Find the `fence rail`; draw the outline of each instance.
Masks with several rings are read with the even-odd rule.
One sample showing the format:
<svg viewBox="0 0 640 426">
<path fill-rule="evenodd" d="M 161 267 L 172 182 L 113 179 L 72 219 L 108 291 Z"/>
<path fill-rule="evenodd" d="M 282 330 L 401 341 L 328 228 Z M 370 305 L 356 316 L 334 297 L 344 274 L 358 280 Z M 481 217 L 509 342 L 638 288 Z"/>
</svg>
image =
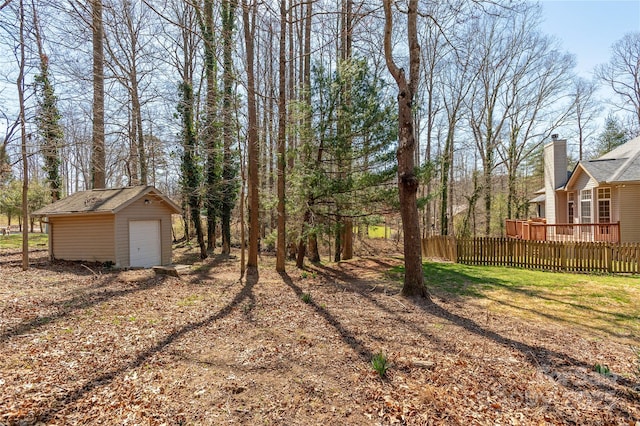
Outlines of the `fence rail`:
<svg viewBox="0 0 640 426">
<path fill-rule="evenodd" d="M 434 236 L 422 240 L 422 253 L 424 257 L 437 258 L 470 265 L 482 265 L 507 266 L 558 271 L 579 272 L 640 273 L 640 243 L 576 242 L 536 241 L 519 240 L 510 238 L 457 238 L 446 236 Z"/>
</svg>

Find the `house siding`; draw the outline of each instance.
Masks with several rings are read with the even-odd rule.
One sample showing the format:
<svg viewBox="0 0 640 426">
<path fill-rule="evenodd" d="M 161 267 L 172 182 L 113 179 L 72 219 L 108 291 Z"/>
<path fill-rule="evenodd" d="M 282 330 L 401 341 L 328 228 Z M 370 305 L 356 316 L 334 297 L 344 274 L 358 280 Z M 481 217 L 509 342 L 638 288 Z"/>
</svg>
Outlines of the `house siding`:
<svg viewBox="0 0 640 426">
<path fill-rule="evenodd" d="M 160 220 L 161 244 L 161 254 L 162 264 L 165 265 L 172 263 L 172 246 L 171 213 L 159 198 L 149 194 L 139 199 L 127 206 L 117 213 L 115 221 L 115 228 L 116 242 L 115 247 L 116 259 L 116 265 L 120 267 L 130 267 L 129 246 L 129 222 L 137 220 Z M 145 199 L 148 199 L 151 203 L 145 204 Z"/>
<path fill-rule="evenodd" d="M 590 177 L 587 173 L 580 171 L 578 178 L 575 185 L 572 189 L 576 191 L 579 191 L 588 189 L 592 189 L 597 186 L 597 182 Z"/>
<path fill-rule="evenodd" d="M 568 203 L 567 192 L 556 192 L 556 199 L 557 203 L 556 208 L 556 223 L 567 223 L 568 219 L 568 207 L 567 203 Z"/>
<path fill-rule="evenodd" d="M 620 215 L 621 195 L 620 188 L 615 186 L 611 188 L 611 221 L 616 222 L 620 221 Z"/>
<path fill-rule="evenodd" d="M 81 215 L 50 218 L 51 257 L 55 259 L 62 259 L 76 261 L 105 262 L 111 261 L 115 263 L 114 248 L 114 215 L 108 215 Z"/>
<path fill-rule="evenodd" d="M 640 220 L 638 220 L 638 211 L 640 204 L 640 185 L 634 184 L 627 184 L 618 188 L 620 199 L 622 199 L 626 202 L 620 204 L 619 208 L 620 216 L 620 226 L 621 242 L 623 243 L 634 242 L 640 242 Z"/>
</svg>

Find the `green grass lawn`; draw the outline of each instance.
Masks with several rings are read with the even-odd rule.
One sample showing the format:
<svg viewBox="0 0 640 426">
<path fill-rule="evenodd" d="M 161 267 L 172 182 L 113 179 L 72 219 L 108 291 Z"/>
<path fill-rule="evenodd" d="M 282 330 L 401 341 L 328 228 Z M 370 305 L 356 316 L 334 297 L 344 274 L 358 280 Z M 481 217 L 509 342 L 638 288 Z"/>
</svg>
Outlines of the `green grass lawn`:
<svg viewBox="0 0 640 426">
<path fill-rule="evenodd" d="M 0 249 L 22 249 L 22 234 L 14 234 L 8 235 L 0 235 Z M 40 249 L 48 247 L 48 235 L 44 233 L 29 233 L 29 245 L 30 249 Z"/>
<path fill-rule="evenodd" d="M 393 233 L 395 232 L 391 227 L 382 225 L 370 225 L 366 227 L 367 237 L 371 239 L 378 239 L 391 238 Z M 359 231 L 357 226 L 352 230 L 356 235 Z"/>
<path fill-rule="evenodd" d="M 489 310 L 517 316 L 531 321 L 549 321 L 578 328 L 592 334 L 598 340 L 603 333 L 626 343 L 640 345 L 640 276 L 591 275 L 549 272 L 490 266 L 470 266 L 459 264 L 429 262 L 424 264 L 425 284 L 434 295 L 447 295 L 485 305 Z M 400 274 L 402 269 L 392 271 Z"/>
</svg>

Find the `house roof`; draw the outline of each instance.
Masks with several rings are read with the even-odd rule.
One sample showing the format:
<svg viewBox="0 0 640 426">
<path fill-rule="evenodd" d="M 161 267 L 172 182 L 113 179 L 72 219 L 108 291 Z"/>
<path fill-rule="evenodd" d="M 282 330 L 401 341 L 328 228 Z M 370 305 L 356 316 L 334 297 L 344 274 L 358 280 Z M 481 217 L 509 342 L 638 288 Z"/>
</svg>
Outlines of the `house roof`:
<svg viewBox="0 0 640 426">
<path fill-rule="evenodd" d="M 583 161 L 577 164 L 575 170 L 582 168 L 588 175 L 599 183 L 619 183 L 640 181 L 640 137 L 636 137 L 598 158 L 593 160 Z M 567 183 L 567 187 L 572 182 L 577 174 L 574 172 Z"/>
<path fill-rule="evenodd" d="M 585 161 L 580 163 L 587 173 L 594 179 L 599 182 L 608 181 L 611 176 L 625 163 L 626 159 L 598 159 Z"/>
<path fill-rule="evenodd" d="M 539 194 L 541 195 L 537 195 L 536 197 L 529 200 L 529 203 L 537 203 L 546 202 L 546 195 L 544 194 Z"/>
<path fill-rule="evenodd" d="M 67 197 L 33 212 L 32 215 L 37 216 L 56 216 L 76 214 L 116 213 L 144 196 L 153 196 L 160 200 L 174 213 L 180 213 L 182 209 L 165 196 L 153 186 L 135 186 L 131 187 L 100 189 L 95 189 L 75 193 Z"/>
</svg>

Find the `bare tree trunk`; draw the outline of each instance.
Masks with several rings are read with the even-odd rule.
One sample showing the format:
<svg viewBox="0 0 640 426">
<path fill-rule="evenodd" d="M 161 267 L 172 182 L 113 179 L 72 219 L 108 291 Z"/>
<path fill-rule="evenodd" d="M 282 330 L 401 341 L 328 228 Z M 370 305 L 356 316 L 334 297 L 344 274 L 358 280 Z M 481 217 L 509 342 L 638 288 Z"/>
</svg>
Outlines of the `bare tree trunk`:
<svg viewBox="0 0 640 426">
<path fill-rule="evenodd" d="M 223 130 L 222 189 L 223 187 L 221 217 L 222 239 L 222 253 L 229 254 L 231 249 L 231 215 L 236 199 L 235 176 L 237 172 L 234 168 L 231 149 L 233 141 L 232 132 L 233 127 L 232 122 L 233 117 L 231 108 L 233 91 L 233 62 L 232 58 L 233 40 L 233 33 L 235 17 L 235 1 L 226 0 L 222 2 L 223 36 Z"/>
<path fill-rule="evenodd" d="M 312 18 L 312 8 L 313 2 L 309 1 L 307 5 L 305 31 L 304 79 L 305 83 L 305 104 L 307 109 L 305 116 L 305 127 L 306 137 L 311 141 L 312 135 L 312 123 L 311 86 L 311 40 Z M 313 216 L 309 207 L 313 204 L 313 199 L 308 200 L 309 206 L 307 207 L 308 219 L 304 222 L 307 226 L 308 238 L 308 257 L 311 262 L 320 262 L 320 257 L 318 247 L 317 234 L 314 229 L 310 231 L 315 225 Z M 321 159 L 321 151 L 319 149 L 318 158 Z"/>
<path fill-rule="evenodd" d="M 257 268 L 258 264 L 258 245 L 260 228 L 258 211 L 259 207 L 259 179 L 258 175 L 259 169 L 259 156 L 256 103 L 254 68 L 254 43 L 253 41 L 255 17 L 255 5 L 249 6 L 246 0 L 243 0 L 242 6 L 243 10 L 243 25 L 245 42 L 247 82 L 248 128 L 248 141 L 247 160 L 249 165 L 248 172 L 249 206 L 249 243 L 247 265 L 248 268 Z M 249 13 L 250 9 L 253 12 L 251 22 Z"/>
<path fill-rule="evenodd" d="M 240 150 L 240 162 L 241 184 L 239 213 L 240 215 L 240 238 L 241 256 L 240 258 L 241 278 L 243 277 L 246 269 L 245 260 L 246 262 L 246 246 L 245 241 L 246 241 L 245 218 L 245 195 L 246 175 L 245 171 L 246 169 L 246 143 L 244 146 L 244 152 Z M 238 135 L 238 140 L 241 141 L 240 135 Z"/>
<path fill-rule="evenodd" d="M 134 67 L 132 70 L 132 77 L 131 81 L 132 87 L 132 109 L 133 115 L 132 120 L 135 124 L 135 139 L 137 140 L 137 144 L 138 151 L 136 156 L 140 166 L 140 184 L 146 186 L 148 182 L 147 150 L 145 146 L 144 139 L 142 119 L 142 115 L 137 78 L 137 74 Z"/>
<path fill-rule="evenodd" d="M 279 48 L 279 86 L 278 109 L 278 126 L 277 185 L 278 202 L 277 211 L 278 215 L 277 222 L 276 271 L 281 272 L 285 272 L 286 244 L 286 222 L 285 199 L 286 138 L 286 54 L 285 50 L 286 44 L 286 0 L 280 0 L 280 25 Z"/>
<path fill-rule="evenodd" d="M 24 85 L 25 63 L 25 28 L 24 30 L 25 17 L 23 0 L 20 0 L 19 7 L 20 20 L 19 25 L 20 54 L 19 65 L 19 74 L 16 82 L 18 91 L 20 113 L 21 145 L 21 153 L 23 168 L 22 197 L 22 217 L 21 222 L 23 225 L 21 228 L 23 241 L 22 242 L 22 270 L 25 271 L 29 269 L 28 223 L 28 192 L 29 184 L 28 179 L 29 173 L 28 168 L 27 145 L 26 120 L 25 113 L 25 89 Z"/>
<path fill-rule="evenodd" d="M 106 166 L 105 143 L 104 102 L 104 59 L 103 40 L 104 36 L 102 14 L 102 0 L 92 0 L 92 30 L 93 52 L 93 128 L 92 176 L 92 188 L 105 188 L 106 184 L 106 177 L 105 172 Z"/>
<path fill-rule="evenodd" d="M 409 0 L 407 28 L 409 51 L 409 81 L 406 77 L 404 70 L 397 67 L 392 56 L 391 38 L 393 26 L 391 6 L 391 0 L 384 0 L 385 23 L 384 34 L 384 49 L 387 66 L 398 86 L 398 104 L 399 136 L 397 152 L 399 197 L 404 238 L 404 252 L 405 274 L 402 294 L 406 296 L 418 296 L 430 298 L 424 284 L 422 265 L 421 246 L 418 209 L 417 208 L 417 192 L 419 181 L 414 171 L 415 155 L 414 118 L 412 108 L 413 99 L 419 75 L 420 61 L 420 49 L 417 38 L 417 24 L 418 0 Z"/>
</svg>

